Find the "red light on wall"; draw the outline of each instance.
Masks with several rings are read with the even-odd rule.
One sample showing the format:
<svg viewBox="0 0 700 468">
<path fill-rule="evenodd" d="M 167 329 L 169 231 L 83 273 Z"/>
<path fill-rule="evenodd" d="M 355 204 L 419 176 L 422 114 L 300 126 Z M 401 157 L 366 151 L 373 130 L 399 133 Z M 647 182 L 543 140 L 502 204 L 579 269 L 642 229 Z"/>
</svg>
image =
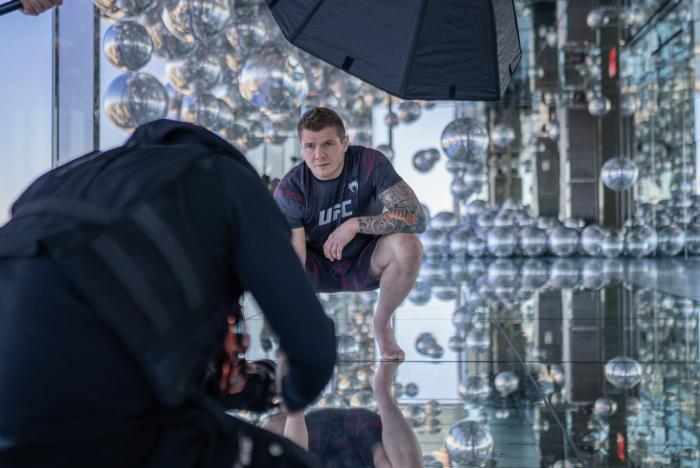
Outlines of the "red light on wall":
<svg viewBox="0 0 700 468">
<path fill-rule="evenodd" d="M 617 51 L 615 47 L 609 51 L 608 58 L 608 72 L 609 78 L 615 78 L 617 74 Z"/>
</svg>

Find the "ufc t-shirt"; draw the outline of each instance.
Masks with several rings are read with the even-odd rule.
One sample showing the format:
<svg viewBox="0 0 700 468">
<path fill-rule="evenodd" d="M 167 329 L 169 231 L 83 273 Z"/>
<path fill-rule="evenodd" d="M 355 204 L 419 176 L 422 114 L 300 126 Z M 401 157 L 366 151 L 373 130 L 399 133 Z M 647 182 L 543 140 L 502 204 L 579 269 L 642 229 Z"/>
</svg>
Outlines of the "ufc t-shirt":
<svg viewBox="0 0 700 468">
<path fill-rule="evenodd" d="M 343 170 L 337 178 L 325 181 L 317 179 L 303 161 L 283 177 L 274 193 L 274 197 L 292 229 L 301 227 L 305 228 L 307 248 L 323 256 L 323 245 L 329 236 L 338 226 L 352 217 L 377 215 L 382 213 L 384 207 L 378 195 L 402 180 L 393 167 L 390 161 L 380 151 L 360 146 L 349 146 L 345 154 Z M 358 233 L 353 240 L 343 249 L 342 259 L 356 258 L 373 238 L 377 236 Z"/>
</svg>

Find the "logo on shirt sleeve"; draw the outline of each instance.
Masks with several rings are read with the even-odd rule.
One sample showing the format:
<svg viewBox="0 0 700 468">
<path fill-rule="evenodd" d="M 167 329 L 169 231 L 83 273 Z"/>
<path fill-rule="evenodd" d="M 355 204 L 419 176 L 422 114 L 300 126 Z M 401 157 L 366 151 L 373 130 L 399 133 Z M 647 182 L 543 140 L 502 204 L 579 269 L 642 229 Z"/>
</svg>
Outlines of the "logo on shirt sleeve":
<svg viewBox="0 0 700 468">
<path fill-rule="evenodd" d="M 359 186 L 358 182 L 356 179 L 348 184 L 348 188 L 351 192 L 355 193 L 358 190 Z"/>
</svg>

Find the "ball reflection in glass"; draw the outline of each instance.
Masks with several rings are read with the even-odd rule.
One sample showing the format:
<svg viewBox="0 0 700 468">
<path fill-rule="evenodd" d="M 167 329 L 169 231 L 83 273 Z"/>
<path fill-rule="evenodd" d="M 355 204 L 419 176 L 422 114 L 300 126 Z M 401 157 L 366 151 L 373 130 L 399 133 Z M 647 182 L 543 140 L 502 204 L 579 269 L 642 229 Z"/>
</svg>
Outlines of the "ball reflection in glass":
<svg viewBox="0 0 700 468">
<path fill-rule="evenodd" d="M 618 157 L 606 161 L 601 170 L 601 177 L 605 186 L 610 189 L 616 191 L 622 191 L 631 188 L 637 180 L 639 170 L 637 164 L 628 158 Z"/>
<path fill-rule="evenodd" d="M 473 403 L 478 403 L 484 401 L 490 395 L 490 388 L 487 382 L 482 378 L 478 376 L 470 376 L 463 382 L 458 385 L 458 391 L 461 397 L 466 401 Z"/>
<path fill-rule="evenodd" d="M 511 144 L 515 137 L 515 133 L 513 129 L 506 124 L 501 123 L 495 126 L 494 127 L 491 133 L 491 140 L 494 145 L 499 148 L 505 148 Z"/>
<path fill-rule="evenodd" d="M 617 402 L 608 397 L 600 397 L 594 402 L 593 411 L 594 415 L 601 417 L 608 417 L 615 413 L 617 409 Z"/>
<path fill-rule="evenodd" d="M 517 390 L 519 385 L 519 378 L 513 373 L 509 371 L 503 371 L 496 375 L 494 379 L 494 387 L 504 398 Z"/>
<path fill-rule="evenodd" d="M 488 134 L 484 125 L 474 119 L 464 118 L 459 118 L 449 123 L 443 131 L 440 140 L 442 149 L 448 159 L 463 159 L 463 160 L 481 157 L 484 153 L 488 146 Z"/>
<path fill-rule="evenodd" d="M 605 377 L 609 383 L 618 388 L 625 389 L 630 389 L 634 387 L 641 381 L 642 375 L 642 368 L 639 362 L 624 356 L 619 356 L 607 362 L 604 369 Z"/>
<path fill-rule="evenodd" d="M 153 43 L 147 31 L 141 24 L 131 21 L 123 21 L 110 26 L 105 33 L 103 40 L 103 48 L 105 55 L 110 62 L 116 67 L 126 71 L 135 71 L 141 68 L 149 62 L 153 48 Z"/>
<path fill-rule="evenodd" d="M 610 111 L 611 107 L 611 103 L 606 97 L 602 96 L 593 96 L 588 102 L 588 110 L 590 114 L 596 117 L 601 117 L 605 115 Z"/>
<path fill-rule="evenodd" d="M 103 100 L 103 106 L 110 120 L 116 125 L 125 130 L 132 130 L 145 123 L 165 117 L 168 111 L 168 95 L 164 86 L 154 77 L 148 74 L 139 72 L 133 73 L 129 72 L 119 76 L 112 81 L 108 87 Z"/>
<path fill-rule="evenodd" d="M 490 432 L 482 425 L 475 421 L 466 420 L 462 420 L 450 427 L 448 434 L 445 440 L 445 446 L 447 450 L 451 466 L 481 466 L 491 459 L 493 450 L 493 441 Z"/>
<path fill-rule="evenodd" d="M 303 66 L 293 51 L 284 45 L 273 44 L 264 46 L 252 52 L 241 71 L 239 78 L 239 89 L 242 96 L 268 116 L 272 118 L 276 114 L 288 114 L 298 109 L 306 98 L 308 93 L 308 84 Z"/>
</svg>

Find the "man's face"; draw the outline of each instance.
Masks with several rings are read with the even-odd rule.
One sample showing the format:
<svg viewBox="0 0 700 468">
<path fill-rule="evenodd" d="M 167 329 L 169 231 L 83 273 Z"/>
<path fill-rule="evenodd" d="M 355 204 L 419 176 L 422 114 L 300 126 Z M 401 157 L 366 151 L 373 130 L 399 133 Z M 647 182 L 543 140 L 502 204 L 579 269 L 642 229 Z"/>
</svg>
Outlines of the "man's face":
<svg viewBox="0 0 700 468">
<path fill-rule="evenodd" d="M 300 136 L 302 152 L 305 163 L 315 177 L 320 180 L 330 180 L 339 176 L 342 171 L 344 162 L 344 156 L 349 143 L 349 139 L 347 135 L 341 139 L 338 135 L 336 128 L 333 125 L 316 132 L 302 128 Z"/>
</svg>

